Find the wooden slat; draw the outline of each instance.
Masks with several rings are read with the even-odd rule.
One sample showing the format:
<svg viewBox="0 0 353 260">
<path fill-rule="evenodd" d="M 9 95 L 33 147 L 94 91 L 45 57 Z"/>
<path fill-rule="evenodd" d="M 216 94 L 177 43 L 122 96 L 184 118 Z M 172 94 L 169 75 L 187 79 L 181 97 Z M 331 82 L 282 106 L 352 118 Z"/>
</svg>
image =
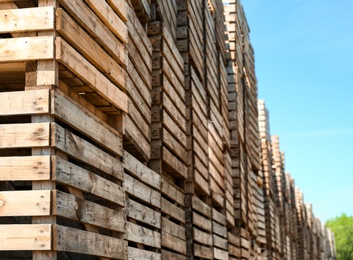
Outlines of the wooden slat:
<svg viewBox="0 0 353 260">
<path fill-rule="evenodd" d="M 169 165 L 171 167 L 172 167 L 177 175 L 182 178 L 185 179 L 187 178 L 187 167 L 170 152 L 167 148 L 163 147 L 163 161 Z"/>
<path fill-rule="evenodd" d="M 127 55 L 125 47 L 104 24 L 95 14 L 82 0 L 78 1 L 64 0 L 59 0 L 59 3 L 63 5 L 65 8 L 79 23 L 90 34 L 105 48 L 107 52 L 115 58 L 120 64 L 126 65 L 127 60 Z"/>
<path fill-rule="evenodd" d="M 82 54 L 85 58 L 99 69 L 103 73 L 108 77 L 122 89 L 125 90 L 126 88 L 126 72 L 109 54 L 105 52 L 103 48 L 97 43 L 85 32 L 83 28 L 78 25 L 63 9 L 59 8 L 56 12 L 56 28 L 62 37 L 66 40 Z"/>
<path fill-rule="evenodd" d="M 54 238 L 53 243 L 53 249 L 57 251 L 63 251 L 84 254 L 106 257 L 114 259 L 127 259 L 127 242 L 121 239 L 116 238 L 85 231 L 80 230 L 68 227 L 58 225 L 54 225 L 53 229 L 53 233 Z"/>
<path fill-rule="evenodd" d="M 166 233 L 168 233 L 183 240 L 186 240 L 186 233 L 185 228 L 179 225 L 178 225 L 171 221 L 166 218 L 162 217 L 162 231 Z"/>
<path fill-rule="evenodd" d="M 78 221 L 84 223 L 120 232 L 125 232 L 125 214 L 121 207 L 120 211 L 116 209 L 114 210 L 100 205 L 74 196 L 60 191 L 55 190 L 53 193 L 53 215 L 60 216 Z"/>
<path fill-rule="evenodd" d="M 19 225 L 0 225 L 0 250 L 14 250 L 18 251 L 25 250 L 51 250 L 52 248 L 51 242 L 52 234 L 51 224 L 33 224 Z"/>
<path fill-rule="evenodd" d="M 186 241 L 172 235 L 162 230 L 162 246 L 172 249 L 183 254 L 186 254 Z"/>
<path fill-rule="evenodd" d="M 134 178 L 127 174 L 124 174 L 124 188 L 127 193 L 132 195 L 156 207 L 160 208 L 161 206 L 161 193 L 151 188 Z"/>
<path fill-rule="evenodd" d="M 210 247 L 206 247 L 198 244 L 194 244 L 194 255 L 203 259 L 213 259 L 213 253 L 211 248 Z"/>
<path fill-rule="evenodd" d="M 136 178 L 148 185 L 153 187 L 159 190 L 161 187 L 161 176 L 157 173 L 147 167 L 131 155 L 128 152 L 124 151 L 124 157 L 123 155 L 124 163 L 124 168 L 131 174 Z"/>
<path fill-rule="evenodd" d="M 51 192 L 48 190 L 41 190 L 39 191 L 4 191 L 0 192 L 0 216 L 46 216 L 50 215 L 51 196 Z"/>
<path fill-rule="evenodd" d="M 33 91 L 7 92 L 0 93 L 0 116 L 14 115 L 37 114 L 44 114 L 49 112 L 49 90 L 34 90 Z"/>
<path fill-rule="evenodd" d="M 153 231 L 144 227 L 128 222 L 127 225 L 127 240 L 153 247 L 160 248 L 161 246 L 161 234 L 155 231 Z"/>
<path fill-rule="evenodd" d="M 113 9 L 119 16 L 124 22 L 127 22 L 128 18 L 128 10 L 126 2 L 122 0 L 107 0 L 107 1 Z"/>
<path fill-rule="evenodd" d="M 58 37 L 56 40 L 56 56 L 57 60 L 67 67 L 82 80 L 88 84 L 90 88 L 91 88 L 117 108 L 123 110 L 124 112 L 128 112 L 128 97 L 111 82 L 100 72 L 90 63 L 75 50 L 67 43 L 62 39 Z"/>
<path fill-rule="evenodd" d="M 212 235 L 203 231 L 199 230 L 199 229 L 194 227 L 193 230 L 193 240 L 194 240 L 199 243 L 210 246 L 212 245 Z"/>
<path fill-rule="evenodd" d="M 132 247 L 128 247 L 128 260 L 161 260 L 161 254 L 136 248 Z"/>
<path fill-rule="evenodd" d="M 53 156 L 52 159 L 52 179 L 58 182 L 75 188 L 81 191 L 94 194 L 94 195 L 112 202 L 122 206 L 125 205 L 125 196 L 122 187 L 110 181 L 105 179 L 94 173 L 84 169 L 69 162 L 58 157 Z"/>
<path fill-rule="evenodd" d="M 185 211 L 182 209 L 173 204 L 167 200 L 163 198 L 162 197 L 161 204 L 161 211 L 166 214 L 175 219 L 183 223 L 185 223 Z"/>
<path fill-rule="evenodd" d="M 52 136 L 52 146 L 71 156 L 100 170 L 121 180 L 123 180 L 123 170 L 122 163 L 116 158 L 98 148 L 90 143 L 79 137 L 73 134 L 69 131 L 54 123 L 53 122 L 51 126 Z"/>
<path fill-rule="evenodd" d="M 54 30 L 54 7 L 39 7 L 37 8 L 26 8 L 20 9 L 0 10 L 0 18 L 2 22 L 0 24 L 0 33 L 5 33 L 24 32 L 33 31 Z"/>
<path fill-rule="evenodd" d="M 47 36 L 42 36 L 38 37 L 30 37 L 14 38 L 0 39 L 0 62 L 30 61 L 33 60 L 45 60 L 54 58 L 54 42 L 53 37 Z"/>
<path fill-rule="evenodd" d="M 127 214 L 128 217 L 142 222 L 155 227 L 157 228 L 161 228 L 161 214 L 158 212 L 139 203 L 131 199 L 130 198 L 127 202 L 126 208 Z"/>
<path fill-rule="evenodd" d="M 50 156 L 34 156 L 26 157 L 0 157 L 0 181 L 14 181 L 18 180 L 26 181 L 49 180 L 50 176 Z"/>
<path fill-rule="evenodd" d="M 166 180 L 163 177 L 162 180 L 161 192 L 168 197 L 183 206 L 185 205 L 184 201 L 185 195 L 176 188 Z"/>
<path fill-rule="evenodd" d="M 91 8 L 95 13 L 104 23 L 109 29 L 112 32 L 124 43 L 128 43 L 128 32 L 126 24 L 119 18 L 113 10 L 105 1 L 97 0 L 85 0 L 85 1 Z"/>
<path fill-rule="evenodd" d="M 14 124 L 0 125 L 0 148 L 7 148 L 44 147 L 48 147 L 50 138 L 49 133 L 50 135 L 50 125 L 47 123 L 35 123 L 31 124 Z"/>
<path fill-rule="evenodd" d="M 119 156 L 123 156 L 122 142 L 122 138 L 117 131 L 112 128 L 104 122 L 95 116 L 83 107 L 67 97 L 61 92 L 57 90 L 55 92 L 54 89 L 51 93 L 51 113 L 65 122 L 77 130 L 88 136 L 106 148 L 107 148 Z"/>
</svg>

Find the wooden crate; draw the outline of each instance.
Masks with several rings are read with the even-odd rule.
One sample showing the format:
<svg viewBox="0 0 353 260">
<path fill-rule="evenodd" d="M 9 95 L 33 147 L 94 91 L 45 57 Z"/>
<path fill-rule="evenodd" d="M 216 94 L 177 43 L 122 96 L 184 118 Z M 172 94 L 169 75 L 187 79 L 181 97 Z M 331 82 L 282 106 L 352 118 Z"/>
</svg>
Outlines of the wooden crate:
<svg viewBox="0 0 353 260">
<path fill-rule="evenodd" d="M 177 27 L 177 21 L 178 5 L 177 0 L 164 1 L 162 0 L 154 0 L 155 4 L 156 4 L 157 14 L 157 18 L 158 20 L 163 22 L 164 25 L 168 31 L 173 42 L 173 44 L 176 43 Z"/>
</svg>

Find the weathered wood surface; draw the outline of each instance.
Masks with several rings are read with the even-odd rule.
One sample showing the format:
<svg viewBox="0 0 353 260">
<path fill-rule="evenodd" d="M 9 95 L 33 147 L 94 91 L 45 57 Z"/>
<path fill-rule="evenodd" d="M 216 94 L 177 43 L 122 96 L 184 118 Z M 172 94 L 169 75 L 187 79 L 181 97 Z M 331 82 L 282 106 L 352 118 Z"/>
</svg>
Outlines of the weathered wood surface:
<svg viewBox="0 0 353 260">
<path fill-rule="evenodd" d="M 114 259 L 126 259 L 127 255 L 127 242 L 121 239 L 116 238 L 85 231 L 80 230 L 68 227 L 58 225 L 54 225 L 53 230 L 53 244 L 54 250 L 70 252 L 107 257 Z"/>
</svg>

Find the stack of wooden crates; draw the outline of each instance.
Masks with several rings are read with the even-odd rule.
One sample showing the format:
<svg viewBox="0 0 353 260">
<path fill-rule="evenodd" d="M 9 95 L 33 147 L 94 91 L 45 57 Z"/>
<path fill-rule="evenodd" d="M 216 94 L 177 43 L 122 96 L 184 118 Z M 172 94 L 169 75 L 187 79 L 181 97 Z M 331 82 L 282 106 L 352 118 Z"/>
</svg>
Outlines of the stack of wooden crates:
<svg viewBox="0 0 353 260">
<path fill-rule="evenodd" d="M 314 217 L 310 207 L 304 205 L 300 193 L 294 191 L 294 181 L 284 172 L 283 159 L 279 149 L 273 150 L 268 131 L 260 138 L 257 103 L 257 86 L 254 63 L 254 52 L 249 40 L 249 28 L 240 1 L 201 0 L 8 0 L 0 3 L 0 259 L 7 259 L 229 259 L 291 259 L 333 257 L 333 237 Z M 272 163 L 280 168 L 272 172 Z"/>
</svg>

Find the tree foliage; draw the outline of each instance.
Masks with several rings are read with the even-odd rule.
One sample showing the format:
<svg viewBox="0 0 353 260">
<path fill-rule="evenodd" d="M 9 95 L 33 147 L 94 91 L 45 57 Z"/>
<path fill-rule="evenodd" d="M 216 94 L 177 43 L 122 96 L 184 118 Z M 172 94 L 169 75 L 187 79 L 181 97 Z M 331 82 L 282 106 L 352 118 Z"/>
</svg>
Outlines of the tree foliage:
<svg viewBox="0 0 353 260">
<path fill-rule="evenodd" d="M 341 216 L 331 219 L 326 222 L 326 226 L 334 233 L 335 238 L 335 242 L 337 254 L 337 260 L 353 260 L 353 217 L 345 215 L 347 214 L 342 214 Z"/>
</svg>

